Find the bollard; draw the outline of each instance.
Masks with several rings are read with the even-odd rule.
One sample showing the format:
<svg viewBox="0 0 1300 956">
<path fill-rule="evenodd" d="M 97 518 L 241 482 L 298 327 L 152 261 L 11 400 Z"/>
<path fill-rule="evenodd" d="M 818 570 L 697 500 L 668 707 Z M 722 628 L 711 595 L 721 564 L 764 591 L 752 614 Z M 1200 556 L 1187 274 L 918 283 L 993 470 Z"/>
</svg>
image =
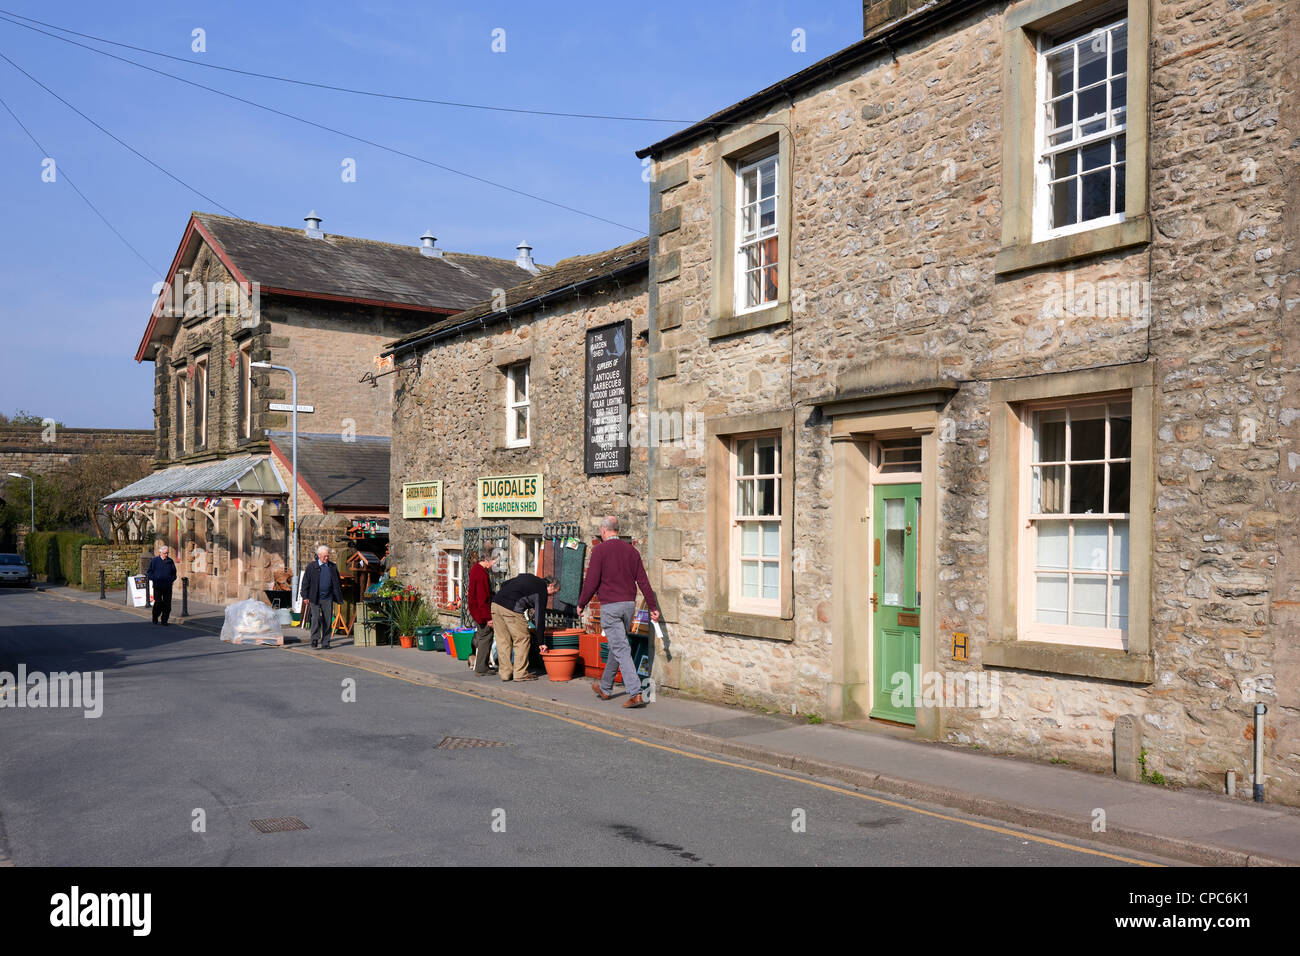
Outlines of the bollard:
<svg viewBox="0 0 1300 956">
<path fill-rule="evenodd" d="M 99 572 L 100 600 L 106 599 L 106 573 L 104 569 L 100 569 Z"/>
<path fill-rule="evenodd" d="M 182 586 L 182 599 L 181 618 L 188 617 L 188 586 L 189 580 L 187 576 L 181 578 Z"/>
</svg>

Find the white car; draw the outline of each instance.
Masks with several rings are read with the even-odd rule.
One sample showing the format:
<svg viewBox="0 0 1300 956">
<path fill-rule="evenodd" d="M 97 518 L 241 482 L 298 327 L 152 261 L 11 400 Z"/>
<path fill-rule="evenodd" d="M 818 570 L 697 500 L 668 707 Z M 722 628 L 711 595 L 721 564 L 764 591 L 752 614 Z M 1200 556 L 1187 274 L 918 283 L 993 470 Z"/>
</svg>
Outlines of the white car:
<svg viewBox="0 0 1300 956">
<path fill-rule="evenodd" d="M 31 571 L 25 561 L 20 555 L 0 553 L 0 584 L 18 584 L 24 586 L 31 586 L 33 579 Z"/>
</svg>

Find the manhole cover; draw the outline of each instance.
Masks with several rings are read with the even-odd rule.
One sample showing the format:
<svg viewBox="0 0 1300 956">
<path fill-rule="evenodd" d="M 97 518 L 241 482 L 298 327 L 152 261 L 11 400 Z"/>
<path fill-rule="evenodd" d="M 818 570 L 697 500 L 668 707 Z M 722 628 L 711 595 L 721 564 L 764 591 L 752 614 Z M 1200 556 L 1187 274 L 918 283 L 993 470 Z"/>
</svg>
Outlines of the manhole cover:
<svg viewBox="0 0 1300 956">
<path fill-rule="evenodd" d="M 310 828 L 297 817 L 278 817 L 274 818 L 259 819 L 250 821 L 253 828 L 260 833 L 270 833 L 300 830 L 305 830 Z"/>
<path fill-rule="evenodd" d="M 436 749 L 458 749 L 507 746 L 502 742 L 473 738 L 451 737 L 445 737 Z"/>
</svg>

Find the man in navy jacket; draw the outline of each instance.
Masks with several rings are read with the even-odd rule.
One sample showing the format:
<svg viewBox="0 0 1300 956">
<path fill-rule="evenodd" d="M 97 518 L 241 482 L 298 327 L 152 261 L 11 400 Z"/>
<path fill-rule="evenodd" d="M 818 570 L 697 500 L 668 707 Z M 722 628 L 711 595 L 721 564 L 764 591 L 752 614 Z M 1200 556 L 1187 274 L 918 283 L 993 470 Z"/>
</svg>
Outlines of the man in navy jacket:
<svg viewBox="0 0 1300 956">
<path fill-rule="evenodd" d="M 147 582 L 151 583 L 153 591 L 152 623 L 167 626 L 170 614 L 173 585 L 177 578 L 177 570 L 174 562 L 169 555 L 168 545 L 160 545 L 158 552 L 151 560 L 146 571 Z"/>
<path fill-rule="evenodd" d="M 302 598 L 309 605 L 311 613 L 311 647 L 329 648 L 335 604 L 342 604 L 340 574 L 337 565 L 331 561 L 329 547 L 322 545 L 317 548 L 316 559 L 305 569 Z"/>
</svg>

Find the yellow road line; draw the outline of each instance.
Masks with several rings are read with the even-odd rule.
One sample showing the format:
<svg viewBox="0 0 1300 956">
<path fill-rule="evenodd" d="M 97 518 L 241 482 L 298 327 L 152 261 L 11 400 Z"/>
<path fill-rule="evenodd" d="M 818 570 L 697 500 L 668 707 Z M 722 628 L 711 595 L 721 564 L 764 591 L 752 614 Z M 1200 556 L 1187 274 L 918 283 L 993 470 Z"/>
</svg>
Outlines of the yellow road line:
<svg viewBox="0 0 1300 956">
<path fill-rule="evenodd" d="M 548 717 L 604 734 L 684 757 L 774 777 L 930 817 L 1050 846 L 1144 867 L 1164 867 L 1160 864 L 1074 845 L 1024 832 L 923 809 L 904 803 L 855 791 L 803 777 L 717 758 L 646 740 L 536 708 L 515 704 L 477 693 L 440 686 L 435 689 L 501 705 L 513 709 Z M 396 674 L 378 670 L 353 663 L 318 657 L 303 650 L 285 648 L 305 657 L 356 669 L 427 688 L 431 685 Z"/>
</svg>

